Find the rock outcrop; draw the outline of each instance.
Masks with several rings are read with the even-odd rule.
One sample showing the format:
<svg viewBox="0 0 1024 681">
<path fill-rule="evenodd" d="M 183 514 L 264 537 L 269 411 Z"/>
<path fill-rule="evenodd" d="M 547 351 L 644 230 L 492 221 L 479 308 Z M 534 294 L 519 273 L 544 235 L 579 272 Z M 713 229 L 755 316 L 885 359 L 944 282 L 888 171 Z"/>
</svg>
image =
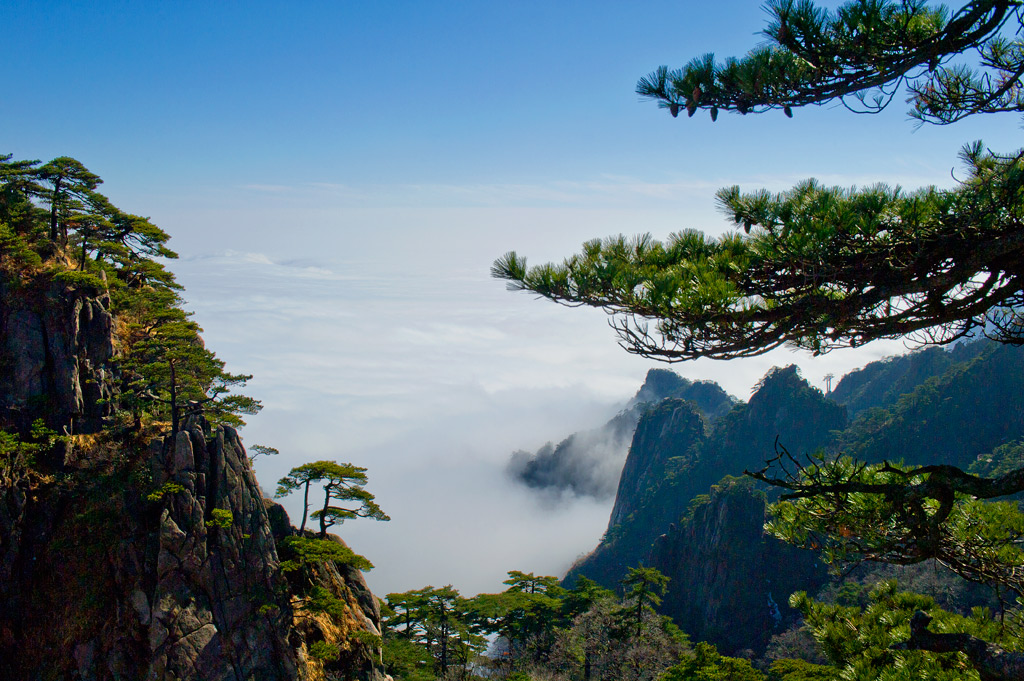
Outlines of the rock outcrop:
<svg viewBox="0 0 1024 681">
<path fill-rule="evenodd" d="M 178 433 L 163 438 L 156 430 L 102 429 L 113 388 L 110 359 L 114 356 L 113 322 L 104 299 L 59 286 L 19 289 L 0 279 L 0 427 L 20 431 L 32 417 L 45 416 L 51 425 L 71 434 L 53 466 L 25 467 L 20 475 L 9 475 L 7 463 L 0 458 L 0 679 L 7 681 L 65 680 L 86 681 L 315 681 L 339 678 L 379 681 L 385 678 L 380 660 L 380 607 L 356 569 L 329 560 L 301 566 L 303 582 L 325 589 L 340 606 L 329 613 L 312 613 L 280 568 L 281 542 L 294 531 L 283 508 L 263 498 L 240 439 L 232 427 L 208 425 L 200 415 L 186 418 Z M 308 653 L 320 641 L 338 651 L 335 661 Z"/>
<path fill-rule="evenodd" d="M 53 279 L 39 282 L 23 282 L 15 276 L 0 271 L 0 425 L 12 425 L 21 428 L 42 416 L 51 428 L 76 433 L 96 432 L 112 408 L 109 401 L 113 394 L 114 384 L 110 363 L 114 350 L 109 297 L 76 289 Z"/>
<path fill-rule="evenodd" d="M 630 402 L 629 407 L 643 404 L 654 405 L 667 398 L 678 398 L 693 402 L 699 411 L 710 424 L 726 414 L 737 403 L 737 399 L 731 396 L 715 382 L 704 380 L 692 381 L 682 377 L 670 370 L 657 368 L 648 370 L 644 383 Z"/>
<path fill-rule="evenodd" d="M 768 596 L 774 599 L 782 620 L 792 616 L 785 591 L 794 581 L 767 587 L 764 575 L 788 571 L 790 561 L 809 560 L 812 567 L 800 568 L 809 582 L 816 568 L 814 556 L 793 557 L 798 553 L 763 535 L 765 496 L 742 485 L 748 496 L 723 495 L 709 507 L 707 491 L 729 475 L 740 476 L 744 469 L 759 469 L 772 454 L 776 437 L 796 454 L 812 451 L 830 440 L 833 431 L 846 426 L 845 408 L 831 402 L 800 377 L 794 366 L 770 371 L 747 403 L 737 404 L 710 427 L 693 402 L 669 398 L 647 411 L 637 426 L 620 482 L 608 529 L 599 546 L 571 569 L 564 580 L 571 585 L 579 574 L 614 589 L 630 568 L 641 564 L 656 567 L 671 578 L 661 611 L 697 639 L 711 641 L 726 653 L 746 649 L 761 651 L 773 629 L 766 624 Z M 728 479 L 716 489 L 732 489 L 736 483 Z"/>
<path fill-rule="evenodd" d="M 713 487 L 710 495 L 692 509 L 691 513 L 654 542 L 649 564 L 670 578 L 670 587 L 660 609 L 696 640 L 711 641 L 725 654 L 741 654 L 745 649 L 761 655 L 771 636 L 792 625 L 796 615 L 787 605 L 789 597 L 796 590 L 815 590 L 825 582 L 826 571 L 813 552 L 802 551 L 763 533 L 766 505 L 764 494 L 754 489 L 749 480 L 734 480 Z"/>
<path fill-rule="evenodd" d="M 715 425 L 715 429 L 701 453 L 701 466 L 716 473 L 713 479 L 706 482 L 705 488 L 726 474 L 739 475 L 746 469 L 759 470 L 775 453 L 776 441 L 797 456 L 826 447 L 833 441 L 834 433 L 848 426 L 846 409 L 826 398 L 820 390 L 811 386 L 800 375 L 796 366 L 771 369 L 757 385 L 757 389 L 747 403 L 737 405 Z"/>
<path fill-rule="evenodd" d="M 636 514 L 647 510 L 673 521 L 685 510 L 688 500 L 682 498 L 681 505 L 671 504 L 667 509 L 664 503 L 650 509 L 652 497 L 677 472 L 691 467 L 695 464 L 699 447 L 706 437 L 704 419 L 693 402 L 676 398 L 668 398 L 648 410 L 639 421 L 630 446 L 630 453 L 623 468 L 609 522 L 610 528 L 623 524 Z"/>
<path fill-rule="evenodd" d="M 351 566 L 335 562 L 321 562 L 310 567 L 301 577 L 307 587 L 322 587 L 340 599 L 342 613 L 338 616 L 316 613 L 298 612 L 294 619 L 292 643 L 296 645 L 296 651 L 306 670 L 305 678 L 314 681 L 331 678 L 358 679 L 364 681 L 383 681 L 387 678 L 382 669 L 380 602 L 368 587 L 360 571 Z M 338 657 L 330 660 L 319 660 L 312 653 L 312 645 L 320 641 L 334 647 Z M 344 545 L 343 541 L 335 535 L 328 535 L 328 539 Z M 301 600 L 293 595 L 293 601 L 301 606 Z"/>
<path fill-rule="evenodd" d="M 683 514 L 690 500 L 685 492 L 673 494 L 695 462 L 695 456 L 705 437 L 705 423 L 692 402 L 669 398 L 647 411 L 638 423 L 621 477 L 608 529 L 599 546 L 570 570 L 564 580 L 572 585 L 577 575 L 583 575 L 610 588 L 615 588 L 630 568 L 646 562 L 653 540 Z"/>
<path fill-rule="evenodd" d="M 796 454 L 812 451 L 830 441 L 833 431 L 846 426 L 845 408 L 831 402 L 800 377 L 795 367 L 774 369 L 761 380 L 758 390 L 747 403 L 736 404 L 710 427 L 693 401 L 670 398 L 649 409 L 638 424 L 622 474 L 607 531 L 600 545 L 570 570 L 565 579 L 570 583 L 580 574 L 614 588 L 630 568 L 643 562 L 648 565 L 652 542 L 685 514 L 692 500 L 727 475 L 741 475 L 744 469 L 760 470 L 765 460 L 772 456 L 776 437 Z"/>
<path fill-rule="evenodd" d="M 569 491 L 578 496 L 589 496 L 599 499 L 612 498 L 621 479 L 631 440 L 641 418 L 648 409 L 655 408 L 665 399 L 674 398 L 689 401 L 709 423 L 713 423 L 729 411 L 736 401 L 717 384 L 709 381 L 691 381 L 665 369 L 650 369 L 639 391 L 617 415 L 600 428 L 574 433 L 556 445 L 549 443 L 534 453 L 519 450 L 513 454 L 507 469 L 513 479 L 535 489 L 557 493 Z"/>
<path fill-rule="evenodd" d="M 130 598 L 146 634 L 148 662 L 147 678 L 155 680 L 188 678 L 289 679 L 298 677 L 298 659 L 287 642 L 292 615 L 285 579 L 279 573 L 276 545 L 258 486 L 235 432 L 231 428 L 203 429 L 200 419 L 190 419 L 172 441 L 153 447 L 151 462 L 155 494 L 160 494 L 156 538 L 156 570 L 149 590 L 141 583 L 134 584 Z"/>
<path fill-rule="evenodd" d="M 191 419 L 176 437 L 154 441 L 139 465 L 86 467 L 68 476 L 64 485 L 12 486 L 3 490 L 0 514 L 0 679 L 160 680 L 257 680 L 328 679 L 323 662 L 308 655 L 312 643 L 320 641 L 339 647 L 345 679 L 384 679 L 376 637 L 380 636 L 379 606 L 356 569 L 328 562 L 307 566 L 308 578 L 347 604 L 342 616 L 307 615 L 280 570 L 277 543 L 291 530 L 282 508 L 270 503 L 279 533 L 276 538 L 267 508 L 236 433 L 228 427 L 207 428 L 201 419 Z"/>
</svg>

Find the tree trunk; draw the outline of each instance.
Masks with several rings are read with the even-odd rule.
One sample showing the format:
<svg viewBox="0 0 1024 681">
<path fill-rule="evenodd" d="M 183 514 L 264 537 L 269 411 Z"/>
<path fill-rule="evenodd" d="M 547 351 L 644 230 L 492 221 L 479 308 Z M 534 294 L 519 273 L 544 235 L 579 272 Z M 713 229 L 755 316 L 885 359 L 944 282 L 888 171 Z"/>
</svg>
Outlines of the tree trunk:
<svg viewBox="0 0 1024 681">
<path fill-rule="evenodd" d="M 319 518 L 320 528 L 320 537 L 322 538 L 326 536 L 328 524 L 326 518 L 328 509 L 330 508 L 331 494 L 331 486 L 329 484 L 325 486 L 325 496 L 324 505 L 321 511 L 321 514 Z"/>
<path fill-rule="evenodd" d="M 311 480 L 305 480 L 304 490 L 303 515 L 299 530 L 300 535 L 302 534 L 307 520 L 309 504 L 308 502 L 309 490 Z"/>
<path fill-rule="evenodd" d="M 51 195 L 50 231 L 50 240 L 55 243 L 58 241 L 58 231 L 57 227 L 58 217 L 58 206 L 59 192 L 62 179 L 59 175 L 54 181 L 53 191 Z"/>
<path fill-rule="evenodd" d="M 914 650 L 925 650 L 935 652 L 964 652 L 979 673 L 981 681 L 1012 681 L 1024 678 L 1024 653 L 1007 651 L 997 645 L 963 633 L 938 634 L 928 631 L 927 627 L 932 618 L 922 611 L 917 611 L 911 620 L 911 638 L 899 647 Z"/>
<path fill-rule="evenodd" d="M 449 635 L 447 625 L 447 620 L 446 613 L 442 610 L 441 645 L 441 679 L 447 678 L 448 662 L 447 656 L 448 648 L 448 639 Z"/>
</svg>

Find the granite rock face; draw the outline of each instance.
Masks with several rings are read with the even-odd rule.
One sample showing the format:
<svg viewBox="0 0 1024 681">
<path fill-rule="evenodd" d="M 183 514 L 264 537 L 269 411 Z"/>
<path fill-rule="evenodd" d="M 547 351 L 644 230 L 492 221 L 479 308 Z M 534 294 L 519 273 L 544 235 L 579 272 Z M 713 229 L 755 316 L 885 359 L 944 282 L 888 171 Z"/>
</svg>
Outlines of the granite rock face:
<svg viewBox="0 0 1024 681">
<path fill-rule="evenodd" d="M 668 398 L 646 412 L 638 423 L 626 462 L 621 475 L 614 505 L 610 516 L 609 527 L 620 525 L 636 513 L 644 511 L 650 503 L 648 497 L 670 474 L 672 465 L 685 466 L 694 462 L 697 447 L 705 438 L 705 421 L 693 402 L 675 398 Z M 683 511 L 688 500 L 682 499 L 682 508 L 675 508 L 667 512 L 669 521 L 674 520 Z"/>
<path fill-rule="evenodd" d="M 689 475 L 700 446 L 705 441 L 706 425 L 696 406 L 691 401 L 668 398 L 645 412 L 638 423 L 621 476 L 607 531 L 598 547 L 570 569 L 564 580 L 571 585 L 579 574 L 590 578 L 609 588 L 615 588 L 630 568 L 647 562 L 652 541 L 684 512 L 693 494 L 680 489 L 679 475 Z"/>
<path fill-rule="evenodd" d="M 109 298 L 104 295 L 97 296 L 50 281 L 38 285 L 26 284 L 0 272 L 0 422 L 21 428 L 41 415 L 54 430 L 81 433 L 97 431 L 112 408 L 109 399 L 114 395 L 114 381 L 110 361 L 114 354 L 113 327 Z"/>
<path fill-rule="evenodd" d="M 320 662 L 307 654 L 312 643 L 322 640 L 339 648 L 342 656 L 332 669 L 343 669 L 345 679 L 384 680 L 379 648 L 354 632 L 380 636 L 379 604 L 356 569 L 330 562 L 310 564 L 302 579 L 327 589 L 346 604 L 342 617 L 300 613 L 301 601 L 279 570 L 278 542 L 293 531 L 281 506 L 262 498 L 237 434 L 228 427 L 210 428 L 195 417 L 175 437 L 152 442 L 147 451 L 151 493 L 142 496 L 133 486 L 148 473 L 138 468 L 77 471 L 93 480 L 75 483 L 73 490 L 12 485 L 0 490 L 0 677 L 11 681 L 47 679 L 182 681 L 266 681 L 331 678 Z"/>
<path fill-rule="evenodd" d="M 668 532 L 655 540 L 649 564 L 669 577 L 671 586 L 660 609 L 697 640 L 712 641 L 726 655 L 749 650 L 761 655 L 773 634 L 784 630 L 792 624 L 797 614 L 788 607 L 788 597 L 796 590 L 813 590 L 823 584 L 828 574 L 814 553 L 795 548 L 763 533 L 766 511 L 765 497 L 744 480 L 713 487 L 708 499 L 694 508 L 690 516 L 671 526 Z"/>
<path fill-rule="evenodd" d="M 162 492 L 156 537 L 156 570 L 151 591 L 132 590 L 142 607 L 135 609 L 146 629 L 150 660 L 146 678 L 156 681 L 186 678 L 205 679 L 296 679 L 298 663 L 295 652 L 286 644 L 291 615 L 285 580 L 279 575 L 276 545 L 259 489 L 236 433 L 226 426 L 207 433 L 198 419 L 190 419 L 176 436 L 152 453 L 153 487 Z"/>
<path fill-rule="evenodd" d="M 668 398 L 648 410 L 638 424 L 622 474 L 607 531 L 598 547 L 572 567 L 564 580 L 571 585 L 580 574 L 614 589 L 632 566 L 654 566 L 671 578 L 660 610 L 696 639 L 715 643 L 725 653 L 748 649 L 760 652 L 774 629 L 766 621 L 770 594 L 782 620 L 793 616 L 785 589 L 801 581 L 766 587 L 764 574 L 789 570 L 789 561 L 811 561 L 797 570 L 809 585 L 822 572 L 812 554 L 804 555 L 762 535 L 766 504 L 761 496 L 721 495 L 717 490 L 734 488 L 744 469 L 759 470 L 773 453 L 776 438 L 797 455 L 824 445 L 847 422 L 844 407 L 834 404 L 800 377 L 794 366 L 769 371 L 747 403 L 734 404 L 729 412 L 710 425 L 692 401 Z M 708 508 L 708 492 L 715 503 Z"/>
</svg>

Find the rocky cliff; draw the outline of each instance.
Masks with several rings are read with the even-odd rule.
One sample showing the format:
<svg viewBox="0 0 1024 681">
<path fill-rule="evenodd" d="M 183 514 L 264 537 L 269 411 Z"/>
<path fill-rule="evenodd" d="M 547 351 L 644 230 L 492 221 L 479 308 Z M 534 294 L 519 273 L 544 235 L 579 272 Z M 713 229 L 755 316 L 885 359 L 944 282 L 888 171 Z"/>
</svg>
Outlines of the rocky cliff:
<svg viewBox="0 0 1024 681">
<path fill-rule="evenodd" d="M 232 427 L 208 425 L 200 415 L 187 418 L 177 434 L 162 437 L 159 423 L 148 430 L 102 427 L 116 400 L 111 379 L 116 346 L 113 321 L 103 298 L 58 285 L 20 288 L 0 281 L 0 362 L 0 428 L 24 438 L 26 424 L 41 416 L 66 435 L 35 466 L 15 466 L 0 453 L 0 678 L 7 680 L 205 680 L 382 679 L 379 609 L 357 569 L 330 561 L 310 562 L 287 578 L 280 569 L 282 542 L 294 532 L 282 508 L 263 499 L 240 439 Z M 308 591 L 316 586 L 332 596 L 329 613 L 309 607 Z"/>
<path fill-rule="evenodd" d="M 608 529 L 599 546 L 570 570 L 565 581 L 571 584 L 579 574 L 613 589 L 630 568 L 641 564 L 657 568 L 671 578 L 661 610 L 696 639 L 710 641 L 731 654 L 746 649 L 762 653 L 770 635 L 794 616 L 787 606 L 791 591 L 823 580 L 824 570 L 813 555 L 802 553 L 764 536 L 765 496 L 748 484 L 715 485 L 726 475 L 741 475 L 744 469 L 759 469 L 773 453 L 776 437 L 795 453 L 812 451 L 830 440 L 833 431 L 846 425 L 845 409 L 831 402 L 800 377 L 795 367 L 773 369 L 760 382 L 749 402 L 737 404 L 710 427 L 691 401 L 668 399 L 649 409 L 638 424 L 622 474 Z M 766 580 L 791 570 L 800 580 L 782 580 L 773 585 Z"/>
<path fill-rule="evenodd" d="M 616 587 L 629 568 L 646 562 L 653 540 L 684 512 L 690 500 L 685 493 L 673 494 L 695 463 L 697 452 L 705 437 L 705 422 L 692 402 L 669 398 L 646 412 L 638 423 L 620 481 L 608 529 L 598 547 L 570 570 L 564 580 L 572 585 L 577 575 L 583 575 L 608 587 Z"/>
<path fill-rule="evenodd" d="M 725 652 L 762 651 L 769 637 L 794 615 L 787 607 L 788 597 L 795 590 L 815 590 L 826 576 L 813 554 L 797 550 L 764 535 L 765 491 L 723 476 L 740 476 L 745 469 L 758 470 L 773 455 L 776 439 L 796 457 L 819 450 L 848 453 L 866 461 L 903 460 L 909 463 L 948 463 L 991 475 L 1020 465 L 1024 448 L 1024 406 L 1020 386 L 1024 371 L 1024 353 L 1013 347 L 977 343 L 947 350 L 933 349 L 872 364 L 842 379 L 834 393 L 863 410 L 853 422 L 847 420 L 846 409 L 807 384 L 793 367 L 774 369 L 763 378 L 748 403 L 736 405 L 710 428 L 699 428 L 699 414 L 669 399 L 647 413 L 635 432 L 607 532 L 598 547 L 568 572 L 567 583 L 582 575 L 614 588 L 629 567 L 642 563 L 659 569 L 671 579 L 661 610 L 696 639 L 711 641 Z"/>
<path fill-rule="evenodd" d="M 670 525 L 667 532 L 654 541 L 648 563 L 670 578 L 670 587 L 660 609 L 696 640 L 713 641 L 724 654 L 742 654 L 746 649 L 760 656 L 773 634 L 783 631 L 795 621 L 797 614 L 788 607 L 789 596 L 796 590 L 817 590 L 826 580 L 826 570 L 813 553 L 797 549 L 763 533 L 766 510 L 765 495 L 745 479 L 732 479 L 712 487 L 710 495 L 700 500 L 686 517 Z"/>
<path fill-rule="evenodd" d="M 42 416 L 53 429 L 83 433 L 94 432 L 101 427 L 103 418 L 111 413 L 114 388 L 112 359 L 114 352 L 113 319 L 110 313 L 109 296 L 75 288 L 52 278 L 42 277 L 27 279 L 0 270 L 0 424 L 24 428 L 35 418 Z"/>
<path fill-rule="evenodd" d="M 737 405 L 718 422 L 701 454 L 701 467 L 715 473 L 714 479 L 706 481 L 705 488 L 726 474 L 739 475 L 744 469 L 757 470 L 763 467 L 766 460 L 775 455 L 776 441 L 796 456 L 830 446 L 835 433 L 848 425 L 846 408 L 826 398 L 820 390 L 811 386 L 800 375 L 796 365 L 771 369 L 756 385 L 756 390 L 748 402 Z"/>
<path fill-rule="evenodd" d="M 715 382 L 704 380 L 693 381 L 682 377 L 672 371 L 665 369 L 649 369 L 643 384 L 628 405 L 629 409 L 638 405 L 654 405 L 666 398 L 675 398 L 687 400 L 693 403 L 708 422 L 713 423 L 726 414 L 737 403 L 737 399 L 731 396 Z"/>
<path fill-rule="evenodd" d="M 828 442 L 832 432 L 846 425 L 845 409 L 831 402 L 800 377 L 794 366 L 772 370 L 760 383 L 757 391 L 747 403 L 736 404 L 710 428 L 692 401 L 668 399 L 649 409 L 637 426 L 619 484 L 616 500 L 605 536 L 599 546 L 570 570 L 565 579 L 571 583 L 578 574 L 614 588 L 629 567 L 649 563 L 652 544 L 687 512 L 692 500 L 726 475 L 741 475 L 744 469 L 759 469 L 773 454 L 776 436 L 795 453 L 810 451 Z"/>
<path fill-rule="evenodd" d="M 704 419 L 693 402 L 669 397 L 648 410 L 639 421 L 632 440 L 630 453 L 623 468 L 608 526 L 613 528 L 626 522 L 635 514 L 645 509 L 655 512 L 671 521 L 678 517 L 686 507 L 659 504 L 653 509 L 651 497 L 678 472 L 690 468 L 696 463 L 699 447 L 706 437 Z"/>
</svg>

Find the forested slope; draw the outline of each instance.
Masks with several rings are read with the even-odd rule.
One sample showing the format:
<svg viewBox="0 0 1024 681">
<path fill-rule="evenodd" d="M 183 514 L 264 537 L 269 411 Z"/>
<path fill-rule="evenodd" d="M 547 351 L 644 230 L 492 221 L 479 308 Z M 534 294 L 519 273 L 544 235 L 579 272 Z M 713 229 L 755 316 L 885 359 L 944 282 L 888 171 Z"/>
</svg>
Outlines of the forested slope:
<svg viewBox="0 0 1024 681">
<path fill-rule="evenodd" d="M 786 628 L 796 615 L 785 605 L 792 590 L 817 590 L 827 577 L 813 553 L 795 549 L 763 534 L 766 504 L 765 489 L 758 491 L 750 480 L 718 482 L 724 475 L 741 476 L 744 470 L 759 470 L 775 452 L 775 440 L 797 457 L 823 449 L 830 454 L 849 453 L 867 461 L 902 460 L 909 464 L 943 463 L 994 468 L 1008 458 L 1020 457 L 1018 441 L 1024 436 L 1024 409 L 1021 402 L 1024 350 L 982 341 L 945 350 L 932 349 L 874 363 L 843 378 L 829 397 L 807 384 L 793 367 L 771 370 L 748 402 L 736 405 L 710 428 L 690 403 L 666 400 L 648 410 L 640 420 L 628 456 L 607 532 L 596 549 L 570 569 L 565 581 L 571 585 L 581 575 L 613 588 L 631 565 L 651 565 L 672 578 L 662 611 L 672 616 L 685 631 L 714 642 L 727 652 L 749 649 L 763 651 L 773 633 Z M 847 408 L 831 399 L 834 395 L 863 407 L 852 423 L 847 417 Z"/>
</svg>

